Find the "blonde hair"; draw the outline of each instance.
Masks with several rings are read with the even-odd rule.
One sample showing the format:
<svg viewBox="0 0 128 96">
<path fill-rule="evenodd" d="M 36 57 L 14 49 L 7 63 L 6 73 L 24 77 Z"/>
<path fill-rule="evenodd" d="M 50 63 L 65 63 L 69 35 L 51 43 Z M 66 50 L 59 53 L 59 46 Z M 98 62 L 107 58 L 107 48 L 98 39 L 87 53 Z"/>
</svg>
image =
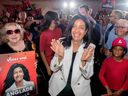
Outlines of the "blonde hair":
<svg viewBox="0 0 128 96">
<path fill-rule="evenodd" d="M 25 30 L 17 23 L 13 22 L 11 23 L 6 23 L 0 31 L 0 35 L 1 37 L 3 42 L 8 42 L 8 39 L 6 35 L 7 30 L 12 30 L 7 27 L 12 26 L 18 27 L 16 28 L 20 30 L 21 38 L 22 39 L 23 39 L 24 33 Z"/>
</svg>

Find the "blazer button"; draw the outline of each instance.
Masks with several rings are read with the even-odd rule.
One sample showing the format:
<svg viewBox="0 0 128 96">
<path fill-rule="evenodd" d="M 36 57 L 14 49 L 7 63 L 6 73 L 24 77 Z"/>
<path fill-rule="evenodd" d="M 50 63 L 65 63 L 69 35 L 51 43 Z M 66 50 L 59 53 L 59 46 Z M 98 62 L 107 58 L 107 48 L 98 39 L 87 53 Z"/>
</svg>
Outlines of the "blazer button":
<svg viewBox="0 0 128 96">
<path fill-rule="evenodd" d="M 63 80 L 63 78 L 60 79 Z"/>
<path fill-rule="evenodd" d="M 56 67 L 56 64 L 53 66 Z"/>
<path fill-rule="evenodd" d="M 80 85 L 80 83 L 77 84 Z"/>
</svg>

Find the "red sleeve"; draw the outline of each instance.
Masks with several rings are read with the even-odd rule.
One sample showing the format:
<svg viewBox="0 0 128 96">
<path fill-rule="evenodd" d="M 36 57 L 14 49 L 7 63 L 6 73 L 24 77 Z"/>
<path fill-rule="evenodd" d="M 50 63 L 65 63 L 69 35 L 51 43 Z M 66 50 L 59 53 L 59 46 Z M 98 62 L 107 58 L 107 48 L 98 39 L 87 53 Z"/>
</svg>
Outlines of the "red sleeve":
<svg viewBox="0 0 128 96">
<path fill-rule="evenodd" d="M 99 74 L 99 78 L 104 87 L 109 85 L 107 83 L 104 76 L 106 71 L 106 58 L 102 64 Z"/>
<path fill-rule="evenodd" d="M 128 90 L 128 67 L 127 68 L 127 74 L 126 72 L 127 76 L 126 74 L 126 80 L 123 85 L 122 88 L 124 90 Z M 126 64 L 127 64 L 127 67 L 128 65 L 128 60 Z"/>
<path fill-rule="evenodd" d="M 46 43 L 46 38 L 44 33 L 42 32 L 40 36 L 40 45 L 39 49 L 40 47 L 40 52 L 44 51 Z"/>
</svg>

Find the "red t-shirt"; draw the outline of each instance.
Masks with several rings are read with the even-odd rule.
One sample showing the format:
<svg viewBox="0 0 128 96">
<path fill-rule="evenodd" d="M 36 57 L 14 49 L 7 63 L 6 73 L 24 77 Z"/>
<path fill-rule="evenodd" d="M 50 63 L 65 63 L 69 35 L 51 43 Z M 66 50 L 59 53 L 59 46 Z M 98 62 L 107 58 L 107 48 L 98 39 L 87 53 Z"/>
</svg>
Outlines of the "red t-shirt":
<svg viewBox="0 0 128 96">
<path fill-rule="evenodd" d="M 52 57 L 53 59 L 54 53 L 51 48 L 50 49 L 52 39 L 56 39 L 56 40 L 60 38 L 62 35 L 61 29 L 59 28 L 55 28 L 57 29 L 51 30 L 48 29 L 41 33 L 40 40 L 40 51 L 45 53 L 45 54 L 48 64 L 50 64 Z"/>
<path fill-rule="evenodd" d="M 128 89 L 128 60 L 123 59 L 121 62 L 119 62 L 115 61 L 113 57 L 108 57 L 110 58 L 106 58 L 103 63 L 100 70 L 99 77 L 103 85 L 105 86 L 107 85 L 110 89 L 117 90 L 121 89 L 122 87 L 125 91 L 126 90 Z"/>
</svg>

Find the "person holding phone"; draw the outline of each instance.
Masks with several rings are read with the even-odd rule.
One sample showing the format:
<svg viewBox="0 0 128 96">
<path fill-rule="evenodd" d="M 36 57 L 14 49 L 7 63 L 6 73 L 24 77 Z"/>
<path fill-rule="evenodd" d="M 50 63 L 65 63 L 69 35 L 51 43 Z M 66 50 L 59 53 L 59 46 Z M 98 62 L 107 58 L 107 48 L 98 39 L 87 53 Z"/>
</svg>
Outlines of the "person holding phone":
<svg viewBox="0 0 128 96">
<path fill-rule="evenodd" d="M 55 56 L 53 58 L 51 62 L 50 67 L 53 72 L 49 82 L 49 92 L 51 96 L 93 96 L 91 95 L 90 82 L 90 78 L 93 74 L 93 65 L 94 53 L 95 45 L 91 43 L 90 34 L 90 30 L 91 28 L 90 23 L 88 19 L 81 15 L 75 15 L 69 23 L 69 24 L 67 27 L 66 32 L 67 34 L 65 38 L 61 39 L 61 42 L 58 40 L 53 39 L 51 43 L 51 49 L 55 52 Z"/>
</svg>

